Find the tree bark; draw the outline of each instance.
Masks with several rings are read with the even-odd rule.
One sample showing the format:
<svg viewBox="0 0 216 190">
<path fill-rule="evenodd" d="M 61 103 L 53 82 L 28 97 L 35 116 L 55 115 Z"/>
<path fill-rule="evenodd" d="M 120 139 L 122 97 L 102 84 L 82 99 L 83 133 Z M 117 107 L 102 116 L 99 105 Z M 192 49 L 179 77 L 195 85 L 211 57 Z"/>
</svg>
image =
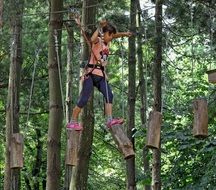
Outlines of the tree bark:
<svg viewBox="0 0 216 190">
<path fill-rule="evenodd" d="M 11 17 L 10 28 L 12 33 L 11 38 L 10 66 L 9 80 L 8 89 L 7 103 L 6 114 L 6 146 L 5 163 L 4 186 L 4 190 L 12 190 L 10 189 L 16 190 L 20 189 L 21 184 L 20 181 L 20 168 L 15 169 L 11 169 L 10 166 L 11 153 L 10 152 L 11 140 L 13 133 L 19 133 L 19 102 L 20 80 L 22 60 L 22 33 L 21 35 L 22 27 L 22 21 L 24 2 L 23 0 L 16 1 L 12 0 L 10 1 Z"/>
<path fill-rule="evenodd" d="M 43 143 L 41 139 L 42 135 L 41 132 L 42 131 L 38 128 L 35 129 L 36 134 L 36 138 L 37 142 L 36 147 L 36 157 L 33 169 L 32 170 L 32 176 L 36 179 L 38 180 L 34 180 L 33 185 L 33 189 L 35 190 L 39 190 L 40 184 L 38 179 L 39 179 L 42 167 L 42 157 L 43 147 Z"/>
<path fill-rule="evenodd" d="M 162 7 L 163 1 L 161 0 L 156 0 L 155 15 L 155 61 L 153 67 L 153 84 L 154 104 L 153 108 L 155 112 L 156 111 L 161 112 L 161 108 L 162 104 L 161 99 L 162 90 L 161 88 L 162 84 L 161 79 L 161 73 L 162 53 Z M 153 159 L 152 172 L 153 190 L 160 190 L 161 188 L 161 175 L 160 177 L 161 169 L 161 155 L 160 144 L 158 149 L 153 150 Z"/>
<path fill-rule="evenodd" d="M 128 119 L 129 117 L 128 124 L 128 136 L 134 146 L 135 141 L 133 137 L 133 131 L 132 131 L 135 127 L 135 99 L 136 93 L 135 95 L 136 87 L 136 60 L 135 56 L 136 48 L 135 41 L 135 37 L 133 34 L 133 36 L 129 38 L 129 59 L 128 63 L 129 73 L 128 82 L 129 80 L 128 95 Z M 135 172 L 135 157 L 131 157 L 133 158 L 127 160 L 126 166 L 127 170 L 127 189 L 130 190 L 134 190 L 136 189 Z M 130 31 L 135 34 L 136 32 L 136 1 L 132 0 L 131 0 L 130 11 Z"/>
<path fill-rule="evenodd" d="M 50 10 L 49 33 L 49 43 L 48 58 L 49 80 L 49 120 L 48 137 L 47 160 L 47 175 L 46 190 L 60 190 L 60 151 L 61 143 L 60 145 L 61 134 L 61 130 L 63 115 L 63 106 L 61 90 L 60 85 L 60 81 L 58 61 L 60 62 L 60 50 L 61 40 L 62 18 L 62 14 L 58 11 L 62 11 L 63 5 L 63 0 L 50 0 Z M 55 44 L 55 35 L 57 36 L 57 40 L 58 44 Z"/>
<path fill-rule="evenodd" d="M 140 116 L 142 125 L 146 130 L 147 128 L 147 80 L 146 82 L 147 74 L 147 70 L 144 70 L 148 67 L 145 65 L 147 65 L 146 61 L 143 60 L 143 51 L 142 47 L 143 43 L 142 44 L 143 40 L 142 34 L 143 35 L 142 25 L 142 21 L 141 19 L 142 15 L 142 11 L 139 0 L 137 0 L 138 18 L 139 32 L 137 38 L 137 47 L 138 67 L 139 80 L 140 88 L 140 97 L 141 101 Z M 150 169 L 148 156 L 149 150 L 145 145 L 145 141 L 144 140 L 143 153 L 143 164 L 144 174 L 146 178 L 150 179 Z M 146 184 L 145 186 L 145 190 L 151 190 L 151 188 L 150 184 Z"/>
<path fill-rule="evenodd" d="M 82 118 L 82 122 L 84 129 L 82 132 L 78 157 L 79 157 L 77 168 L 76 167 L 75 185 L 74 185 L 76 190 L 87 190 L 88 175 L 89 165 L 89 158 L 90 160 L 92 146 L 94 129 L 94 122 L 93 101 L 93 93 L 89 100 L 87 106 L 83 109 Z M 83 3 L 82 21 L 82 25 L 85 27 L 85 31 L 90 31 L 87 35 L 89 38 L 93 32 L 95 28 L 92 26 L 95 24 L 96 8 L 95 6 L 91 6 L 97 4 L 97 0 L 84 0 Z M 82 57 L 81 59 L 82 63 L 89 59 L 89 48 L 87 44 L 86 43 L 82 43 Z M 87 30 L 86 26 L 90 26 Z"/>
</svg>

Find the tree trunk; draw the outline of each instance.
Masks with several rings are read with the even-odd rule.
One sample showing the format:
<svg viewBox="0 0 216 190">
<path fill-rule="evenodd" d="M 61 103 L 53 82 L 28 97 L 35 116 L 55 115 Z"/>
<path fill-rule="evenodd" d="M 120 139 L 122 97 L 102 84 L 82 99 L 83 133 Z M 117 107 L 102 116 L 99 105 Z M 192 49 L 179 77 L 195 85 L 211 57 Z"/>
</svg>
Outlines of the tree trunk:
<svg viewBox="0 0 216 190">
<path fill-rule="evenodd" d="M 60 190 L 60 150 L 61 144 L 60 146 L 61 131 L 63 111 L 63 105 L 60 84 L 59 68 L 60 62 L 61 38 L 62 20 L 62 14 L 58 11 L 62 11 L 63 5 L 63 0 L 51 0 L 50 3 L 51 7 L 50 8 L 49 34 L 49 43 L 48 58 L 49 80 L 49 120 L 48 137 L 47 160 L 47 175 L 46 190 Z M 57 37 L 57 44 L 55 44 L 55 34 Z"/>
<path fill-rule="evenodd" d="M 162 84 L 161 79 L 161 73 L 162 53 L 162 4 L 162 0 L 156 0 L 155 17 L 155 61 L 153 67 L 153 84 L 154 104 L 154 111 L 156 111 L 161 112 L 161 108 L 162 104 L 161 99 L 162 90 L 161 88 Z M 157 149 L 153 150 L 153 161 L 152 172 L 153 190 L 160 190 L 161 188 L 161 179 L 160 175 L 161 171 L 161 151 L 159 146 L 159 149 Z"/>
<path fill-rule="evenodd" d="M 36 138 L 37 142 L 36 147 L 36 157 L 33 169 L 32 170 L 32 174 L 33 178 L 37 179 L 35 180 L 33 180 L 33 189 L 35 190 L 39 190 L 40 184 L 38 179 L 39 179 L 42 167 L 42 157 L 43 147 L 43 143 L 41 139 L 42 135 L 41 132 L 42 131 L 38 128 L 35 129 L 36 133 Z"/>
<path fill-rule="evenodd" d="M 65 25 L 67 29 L 68 34 L 67 43 L 68 43 L 67 48 L 67 66 L 66 81 L 67 79 L 66 88 L 66 122 L 67 124 L 70 120 L 71 115 L 72 95 L 72 77 L 73 79 L 72 73 L 73 67 L 72 69 L 72 64 L 74 47 L 73 43 L 74 33 L 72 28 L 66 25 Z M 65 168 L 65 177 L 64 186 L 64 190 L 69 190 L 70 186 L 71 176 L 72 178 L 72 173 L 74 172 L 75 166 L 66 165 Z"/>
<path fill-rule="evenodd" d="M 75 184 L 76 190 L 87 190 L 88 171 L 89 169 L 89 160 L 91 155 L 92 141 L 93 143 L 94 122 L 93 101 L 93 95 L 92 95 L 88 102 L 87 106 L 83 109 L 82 120 L 82 122 L 84 129 L 82 132 L 80 144 L 80 148 L 78 156 L 79 157 L 78 164 L 76 169 L 76 173 Z M 82 22 L 83 26 L 90 26 L 87 31 L 91 31 L 91 34 L 86 35 L 90 37 L 95 28 L 93 26 L 95 22 L 96 9 L 93 5 L 97 4 L 97 0 L 85 0 L 83 1 L 83 5 Z M 82 57 L 81 61 L 83 62 L 89 59 L 89 49 L 86 43 L 81 43 L 83 44 L 82 49 Z"/>
<path fill-rule="evenodd" d="M 142 44 L 143 39 L 142 34 L 143 36 L 142 25 L 142 19 L 141 21 L 142 12 L 139 0 L 137 0 L 138 18 L 139 29 L 139 33 L 137 39 L 137 46 L 138 66 L 139 79 L 140 91 L 140 96 L 141 102 L 140 115 L 142 126 L 145 128 L 147 128 L 147 116 L 146 118 L 147 112 L 147 85 L 146 81 L 147 75 L 147 71 L 143 69 L 148 67 L 146 65 L 147 63 L 143 61 L 143 52 L 142 48 L 143 42 Z M 144 174 L 146 178 L 150 179 L 150 169 L 148 156 L 149 150 L 145 145 L 145 141 L 144 140 L 143 153 L 143 162 Z M 145 185 L 145 190 L 151 190 L 151 189 L 150 185 Z"/>
<path fill-rule="evenodd" d="M 6 149 L 5 162 L 4 185 L 4 190 L 12 190 L 10 189 L 17 190 L 21 188 L 20 180 L 20 168 L 14 169 L 10 169 L 10 161 L 11 157 L 10 148 L 12 135 L 15 133 L 19 133 L 19 102 L 20 80 L 22 60 L 22 37 L 21 33 L 22 29 L 22 21 L 24 2 L 23 0 L 16 1 L 12 0 L 8 3 L 10 3 L 11 15 L 11 21 L 10 26 L 12 35 L 11 36 L 11 41 L 10 64 L 9 82 L 8 89 L 7 106 L 6 111 Z"/>
<path fill-rule="evenodd" d="M 128 113 L 128 119 L 129 117 L 128 124 L 128 136 L 134 147 L 134 142 L 133 133 L 132 131 L 135 127 L 135 99 L 136 93 L 135 95 L 136 87 L 136 62 L 135 53 L 134 53 L 136 49 L 135 41 L 135 37 L 133 34 L 133 36 L 129 38 L 129 59 L 128 63 L 129 71 L 129 75 L 128 82 L 129 80 L 128 99 L 128 106 L 129 104 Z M 128 190 L 135 190 L 136 188 L 135 175 L 135 157 L 132 158 L 127 160 L 127 187 Z M 136 33 L 136 1 L 132 0 L 131 0 L 130 11 L 130 31 L 134 33 Z"/>
</svg>

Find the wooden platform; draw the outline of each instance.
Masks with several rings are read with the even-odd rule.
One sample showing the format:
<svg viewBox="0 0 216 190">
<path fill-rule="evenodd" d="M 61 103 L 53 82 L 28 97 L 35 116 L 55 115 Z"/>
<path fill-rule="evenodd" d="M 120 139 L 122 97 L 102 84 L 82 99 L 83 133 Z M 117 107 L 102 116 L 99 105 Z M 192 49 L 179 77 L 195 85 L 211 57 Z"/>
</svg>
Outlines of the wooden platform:
<svg viewBox="0 0 216 190">
<path fill-rule="evenodd" d="M 81 133 L 82 131 L 71 130 L 67 130 L 67 143 L 66 158 L 65 162 L 67 165 L 76 166 L 78 162 L 78 157 L 79 145 Z"/>
<path fill-rule="evenodd" d="M 193 104 L 194 112 L 193 132 L 193 136 L 199 138 L 206 138 L 208 135 L 208 114 L 207 101 L 204 99 L 200 99 L 202 98 L 194 100 Z"/>
<path fill-rule="evenodd" d="M 122 126 L 120 125 L 115 125 L 110 128 L 109 129 L 110 133 L 111 133 L 113 138 L 117 145 L 119 150 L 123 155 L 125 159 L 128 159 L 134 157 L 135 154 L 132 143 L 131 142 L 122 128 Z"/>
<path fill-rule="evenodd" d="M 146 144 L 147 147 L 153 149 L 158 149 L 160 144 L 161 127 L 162 121 L 162 116 L 161 112 L 155 111 L 151 111 L 149 116 L 149 120 L 147 133 Z"/>
<path fill-rule="evenodd" d="M 22 168 L 23 166 L 23 159 L 24 143 L 24 139 L 22 134 L 18 133 L 13 133 L 15 134 L 12 134 L 11 142 L 11 146 L 10 149 L 11 147 L 10 153 L 11 151 L 10 162 L 10 168 Z"/>
</svg>

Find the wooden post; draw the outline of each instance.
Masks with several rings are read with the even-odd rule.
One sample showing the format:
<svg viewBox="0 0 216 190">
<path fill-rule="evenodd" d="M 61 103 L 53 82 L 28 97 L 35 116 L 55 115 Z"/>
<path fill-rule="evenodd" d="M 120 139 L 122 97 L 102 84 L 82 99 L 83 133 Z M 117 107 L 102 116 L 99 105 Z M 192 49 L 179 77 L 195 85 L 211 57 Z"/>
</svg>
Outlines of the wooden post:
<svg viewBox="0 0 216 190">
<path fill-rule="evenodd" d="M 23 150 L 24 144 L 23 135 L 19 133 L 15 133 L 13 134 L 12 135 L 11 143 L 10 156 L 11 154 L 10 159 L 10 168 L 22 168 L 23 166 Z"/>
<path fill-rule="evenodd" d="M 123 130 L 121 125 L 115 125 L 111 127 L 110 126 L 109 130 L 112 135 L 113 138 L 118 147 L 118 148 L 122 154 L 123 154 L 125 159 L 128 159 L 134 156 L 135 154 L 132 143 L 131 142 Z"/>
<path fill-rule="evenodd" d="M 207 101 L 204 99 L 196 99 L 193 104 L 194 110 L 194 114 L 193 131 L 193 135 L 194 137 L 203 138 L 208 136 L 208 114 Z"/>
<path fill-rule="evenodd" d="M 149 148 L 157 148 L 157 149 L 159 148 L 160 140 L 161 127 L 162 119 L 162 114 L 160 112 L 156 111 L 151 111 L 149 117 L 149 121 L 147 135 L 146 146 Z"/>
<path fill-rule="evenodd" d="M 66 161 L 65 161 L 67 165 L 76 166 L 78 161 L 79 142 L 80 140 L 81 131 L 71 130 L 67 130 L 67 144 L 66 157 Z"/>
<path fill-rule="evenodd" d="M 211 83 L 216 83 L 216 69 L 208 71 L 207 70 L 208 77 L 208 81 Z"/>
</svg>

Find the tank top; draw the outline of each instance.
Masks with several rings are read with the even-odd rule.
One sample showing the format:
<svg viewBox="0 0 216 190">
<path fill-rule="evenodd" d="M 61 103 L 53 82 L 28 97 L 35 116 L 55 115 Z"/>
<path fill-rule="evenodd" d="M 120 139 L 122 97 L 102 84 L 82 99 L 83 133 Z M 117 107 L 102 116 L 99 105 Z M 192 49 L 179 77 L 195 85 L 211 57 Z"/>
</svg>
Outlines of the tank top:
<svg viewBox="0 0 216 190">
<path fill-rule="evenodd" d="M 106 66 L 108 62 L 109 48 L 109 44 L 104 43 L 100 37 L 98 37 L 98 42 L 93 44 L 92 46 L 92 50 L 94 53 L 95 54 L 91 53 L 91 55 L 90 59 L 89 64 L 99 64 L 98 60 L 100 60 L 100 64 L 101 62 L 102 66 Z M 103 73 L 101 69 L 95 68 L 92 73 L 93 74 L 101 76 L 103 76 Z M 87 72 L 91 71 L 90 67 L 89 69 L 88 67 Z M 95 57 L 96 55 L 96 59 Z"/>
</svg>

